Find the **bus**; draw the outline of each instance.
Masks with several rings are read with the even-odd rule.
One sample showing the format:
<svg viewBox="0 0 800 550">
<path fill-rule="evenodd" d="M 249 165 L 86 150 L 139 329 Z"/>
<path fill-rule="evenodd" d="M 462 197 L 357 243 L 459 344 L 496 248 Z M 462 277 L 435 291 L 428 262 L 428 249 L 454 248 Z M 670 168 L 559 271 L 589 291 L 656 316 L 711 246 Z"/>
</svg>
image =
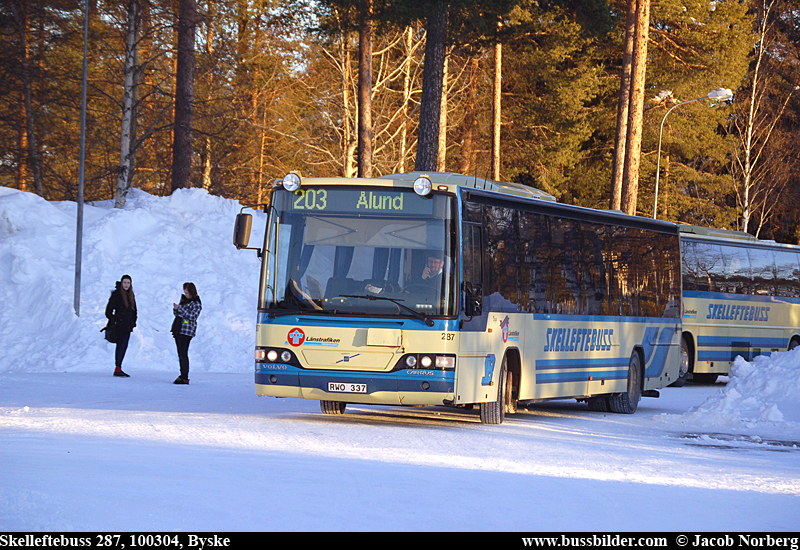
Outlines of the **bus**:
<svg viewBox="0 0 800 550">
<path fill-rule="evenodd" d="M 481 423 L 499 424 L 522 403 L 568 398 L 587 403 L 590 410 L 630 414 L 635 412 L 642 397 L 658 397 L 658 389 L 676 382 L 680 363 L 681 311 L 680 235 L 677 224 L 557 203 L 551 195 L 526 186 L 449 173 L 406 173 L 367 179 L 303 178 L 293 173 L 276 182 L 270 197 L 264 245 L 256 249 L 261 259 L 255 361 L 256 395 L 318 400 L 323 414 L 343 414 L 347 404 L 442 406 L 478 411 Z M 247 249 L 253 217 L 242 209 L 235 222 L 234 245 Z"/>
<path fill-rule="evenodd" d="M 800 344 L 800 247 L 761 240 L 744 232 L 706 228 L 687 225 L 681 227 L 683 310 L 682 317 L 681 368 L 678 386 L 690 378 L 697 382 L 714 383 L 719 375 L 727 375 L 737 355 L 749 361 L 755 356 L 790 350 Z"/>
</svg>

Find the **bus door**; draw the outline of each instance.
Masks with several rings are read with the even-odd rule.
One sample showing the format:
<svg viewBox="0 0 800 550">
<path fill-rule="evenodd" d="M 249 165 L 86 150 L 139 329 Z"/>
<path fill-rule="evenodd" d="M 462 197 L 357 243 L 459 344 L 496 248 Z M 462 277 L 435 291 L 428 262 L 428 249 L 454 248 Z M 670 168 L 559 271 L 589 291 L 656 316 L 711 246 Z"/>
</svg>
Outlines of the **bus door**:
<svg viewBox="0 0 800 550">
<path fill-rule="evenodd" d="M 482 260 L 482 226 L 480 222 L 480 205 L 474 205 L 476 220 L 471 222 L 467 217 L 462 225 L 462 271 L 459 351 L 456 386 L 457 403 L 476 403 L 492 401 L 496 396 L 496 373 L 500 370 L 503 357 L 498 357 L 498 350 L 494 349 L 492 342 L 494 334 L 488 331 L 489 312 L 484 309 Z"/>
</svg>

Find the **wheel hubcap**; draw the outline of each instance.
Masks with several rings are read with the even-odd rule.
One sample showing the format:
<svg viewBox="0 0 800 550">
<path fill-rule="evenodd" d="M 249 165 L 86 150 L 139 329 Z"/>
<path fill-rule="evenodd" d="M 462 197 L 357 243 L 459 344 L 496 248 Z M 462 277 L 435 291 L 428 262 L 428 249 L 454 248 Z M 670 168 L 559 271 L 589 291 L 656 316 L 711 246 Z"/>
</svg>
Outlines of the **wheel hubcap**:
<svg viewBox="0 0 800 550">
<path fill-rule="evenodd" d="M 689 360 L 688 353 L 685 349 L 681 348 L 681 355 L 679 376 L 684 377 L 688 372 Z"/>
</svg>

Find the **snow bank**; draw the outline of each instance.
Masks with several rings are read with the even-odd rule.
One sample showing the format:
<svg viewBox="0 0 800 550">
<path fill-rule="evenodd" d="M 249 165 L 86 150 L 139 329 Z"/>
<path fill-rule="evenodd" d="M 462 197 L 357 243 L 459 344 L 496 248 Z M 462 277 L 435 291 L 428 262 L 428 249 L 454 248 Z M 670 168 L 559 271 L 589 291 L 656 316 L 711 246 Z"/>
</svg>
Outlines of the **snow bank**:
<svg viewBox="0 0 800 550">
<path fill-rule="evenodd" d="M 106 325 L 104 310 L 111 291 L 124 273 L 131 276 L 137 302 L 139 319 L 122 366 L 133 374 L 138 369 L 177 371 L 177 355 L 169 329 L 172 321 L 172 303 L 178 301 L 185 281 L 195 282 L 203 304 L 197 335 L 190 348 L 191 369 L 196 371 L 229 372 L 252 370 L 259 263 L 254 251 L 238 251 L 232 246 L 233 222 L 241 206 L 235 201 L 213 196 L 200 189 L 179 190 L 169 197 L 157 197 L 133 188 L 124 209 L 114 209 L 112 201 L 85 205 L 80 318 L 74 313 L 75 245 L 77 205 L 73 202 L 50 203 L 35 195 L 0 186 L 0 372 L 113 371 L 115 346 L 104 341 L 99 330 Z M 263 240 L 264 215 L 255 213 L 253 243 Z"/>
<path fill-rule="evenodd" d="M 758 356 L 750 363 L 740 356 L 736 358 L 729 374 L 729 381 L 718 393 L 682 415 L 661 415 L 653 418 L 658 421 L 718 431 L 752 431 L 757 428 L 760 433 L 787 430 L 797 432 L 800 428 L 800 347 L 791 351 L 774 353 L 770 356 Z"/>
</svg>

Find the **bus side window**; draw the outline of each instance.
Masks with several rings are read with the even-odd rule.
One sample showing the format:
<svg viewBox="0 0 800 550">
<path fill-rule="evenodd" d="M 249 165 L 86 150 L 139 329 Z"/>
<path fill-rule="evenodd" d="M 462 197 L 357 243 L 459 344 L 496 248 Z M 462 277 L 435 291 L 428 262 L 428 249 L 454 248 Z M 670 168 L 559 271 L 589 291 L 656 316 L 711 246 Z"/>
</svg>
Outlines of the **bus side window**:
<svg viewBox="0 0 800 550">
<path fill-rule="evenodd" d="M 726 292 L 737 294 L 754 294 L 752 272 L 746 248 L 740 247 L 727 247 L 723 249 L 723 261 L 725 265 L 725 277 L 726 281 L 725 288 Z"/>
<path fill-rule="evenodd" d="M 697 284 L 697 290 L 715 292 L 725 292 L 726 280 L 721 248 L 717 245 L 702 243 L 694 243 L 697 262 L 696 278 Z"/>
<path fill-rule="evenodd" d="M 750 260 L 752 280 L 752 287 L 751 294 L 774 296 L 775 294 L 775 264 L 772 250 L 767 249 L 753 248 L 747 250 Z"/>
<path fill-rule="evenodd" d="M 486 226 L 486 239 L 484 244 L 486 268 L 483 289 L 487 302 L 487 307 L 493 311 L 514 312 L 520 311 L 517 275 L 518 236 L 517 217 L 513 209 L 497 207 L 487 207 L 485 212 Z"/>
<path fill-rule="evenodd" d="M 788 251 L 775 251 L 775 267 L 777 294 L 783 296 L 796 297 L 800 297 L 800 265 L 798 265 L 798 254 Z"/>
</svg>

